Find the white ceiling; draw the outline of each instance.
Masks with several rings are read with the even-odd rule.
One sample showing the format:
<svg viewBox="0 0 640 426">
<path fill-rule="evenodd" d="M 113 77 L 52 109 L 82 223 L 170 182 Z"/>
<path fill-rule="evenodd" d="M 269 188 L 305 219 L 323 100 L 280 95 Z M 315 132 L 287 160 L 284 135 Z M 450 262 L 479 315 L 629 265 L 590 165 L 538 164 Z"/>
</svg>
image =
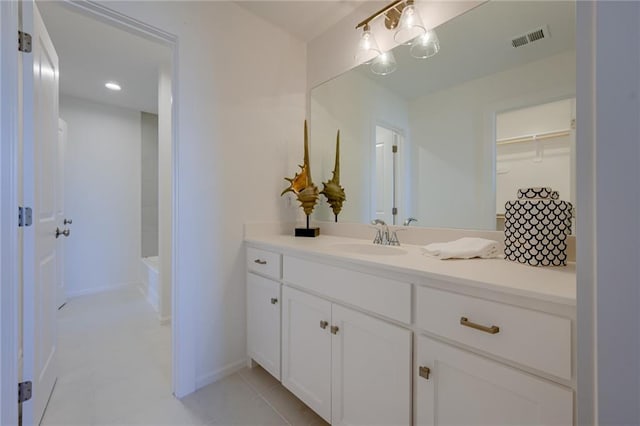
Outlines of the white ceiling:
<svg viewBox="0 0 640 426">
<path fill-rule="evenodd" d="M 60 70 L 60 91 L 62 95 L 70 95 L 94 101 L 146 112 L 157 113 L 157 100 L 158 70 L 161 64 L 166 63 L 170 60 L 170 48 L 75 12 L 71 7 L 58 1 L 43 1 L 36 3 L 59 56 Z M 114 92 L 105 88 L 104 83 L 112 80 L 118 82 L 122 87 L 121 92 Z"/>
<path fill-rule="evenodd" d="M 398 64 L 397 70 L 386 76 L 378 76 L 371 73 L 368 65 L 361 65 L 357 70 L 406 99 L 414 99 L 432 92 L 534 61 L 569 50 L 575 50 L 575 1 L 492 1 L 481 5 L 464 14 L 436 28 L 441 47 L 440 52 L 431 58 L 423 59 L 415 59 L 410 56 L 408 46 L 399 46 L 392 50 Z M 551 37 L 516 49 L 511 46 L 511 41 L 514 37 L 534 30 L 547 24 Z"/>
<path fill-rule="evenodd" d="M 364 0 L 299 0 L 295 1 L 247 0 L 240 0 L 235 3 L 248 10 L 254 14 L 279 27 L 303 41 L 308 42 L 314 39 L 349 14 L 362 5 Z"/>
</svg>

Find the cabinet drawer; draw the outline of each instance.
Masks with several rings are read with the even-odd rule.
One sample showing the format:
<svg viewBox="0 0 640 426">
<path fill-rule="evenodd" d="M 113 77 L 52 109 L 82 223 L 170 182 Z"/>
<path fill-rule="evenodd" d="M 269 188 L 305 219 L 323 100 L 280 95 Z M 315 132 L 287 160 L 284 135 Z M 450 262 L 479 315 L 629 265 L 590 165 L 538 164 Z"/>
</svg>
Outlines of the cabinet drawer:
<svg viewBox="0 0 640 426">
<path fill-rule="evenodd" d="M 285 281 L 320 294 L 402 322 L 409 324 L 411 320 L 411 284 L 332 266 L 317 263 L 293 257 L 285 256 L 283 262 L 283 276 Z"/>
<path fill-rule="evenodd" d="M 417 287 L 416 320 L 418 326 L 427 331 L 459 342 L 481 350 L 548 373 L 567 380 L 571 380 L 571 323 L 569 319 L 531 310 L 425 287 Z"/>
<path fill-rule="evenodd" d="M 251 247 L 247 247 L 247 268 L 250 270 L 275 279 L 281 279 L 281 254 Z"/>
</svg>

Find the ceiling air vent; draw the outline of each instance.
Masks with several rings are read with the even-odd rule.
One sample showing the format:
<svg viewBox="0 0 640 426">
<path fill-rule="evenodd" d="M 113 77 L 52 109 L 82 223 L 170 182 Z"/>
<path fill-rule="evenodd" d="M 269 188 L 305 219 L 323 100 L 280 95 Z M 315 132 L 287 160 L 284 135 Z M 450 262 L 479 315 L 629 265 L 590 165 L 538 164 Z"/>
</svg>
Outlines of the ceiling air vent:
<svg viewBox="0 0 640 426">
<path fill-rule="evenodd" d="M 512 47 L 516 48 L 550 37 L 548 26 L 545 26 L 531 31 L 525 34 L 514 37 L 511 41 Z"/>
</svg>

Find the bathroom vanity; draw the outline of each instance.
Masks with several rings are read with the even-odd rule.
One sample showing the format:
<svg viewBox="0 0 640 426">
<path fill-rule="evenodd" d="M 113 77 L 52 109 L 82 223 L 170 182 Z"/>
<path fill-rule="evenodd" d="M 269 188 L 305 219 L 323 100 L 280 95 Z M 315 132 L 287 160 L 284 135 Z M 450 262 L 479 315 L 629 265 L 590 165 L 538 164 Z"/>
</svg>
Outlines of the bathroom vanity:
<svg viewBox="0 0 640 426">
<path fill-rule="evenodd" d="M 407 424 L 425 425 L 448 424 L 555 424 L 570 425 L 574 424 L 576 286 L 574 265 L 560 268 L 534 268 L 499 259 L 439 260 L 423 256 L 418 246 L 377 246 L 366 240 L 327 236 L 308 240 L 282 235 L 252 236 L 246 239 L 248 357 L 263 367 L 306 404 L 331 424 Z"/>
</svg>

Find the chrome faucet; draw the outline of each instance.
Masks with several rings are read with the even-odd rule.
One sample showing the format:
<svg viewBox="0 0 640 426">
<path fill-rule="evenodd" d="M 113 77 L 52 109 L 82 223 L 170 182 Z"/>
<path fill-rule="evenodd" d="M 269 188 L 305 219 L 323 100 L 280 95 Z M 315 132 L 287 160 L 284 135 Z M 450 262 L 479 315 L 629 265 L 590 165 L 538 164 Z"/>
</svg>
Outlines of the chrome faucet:
<svg viewBox="0 0 640 426">
<path fill-rule="evenodd" d="M 371 220 L 371 224 L 375 226 L 379 226 L 377 229 L 376 236 L 374 237 L 373 244 L 399 246 L 400 244 L 395 230 L 390 233 L 388 226 L 384 220 L 378 219 Z"/>
<path fill-rule="evenodd" d="M 417 222 L 417 219 L 413 217 L 409 217 L 404 221 L 403 225 L 406 226 L 410 226 L 411 222 Z"/>
</svg>

